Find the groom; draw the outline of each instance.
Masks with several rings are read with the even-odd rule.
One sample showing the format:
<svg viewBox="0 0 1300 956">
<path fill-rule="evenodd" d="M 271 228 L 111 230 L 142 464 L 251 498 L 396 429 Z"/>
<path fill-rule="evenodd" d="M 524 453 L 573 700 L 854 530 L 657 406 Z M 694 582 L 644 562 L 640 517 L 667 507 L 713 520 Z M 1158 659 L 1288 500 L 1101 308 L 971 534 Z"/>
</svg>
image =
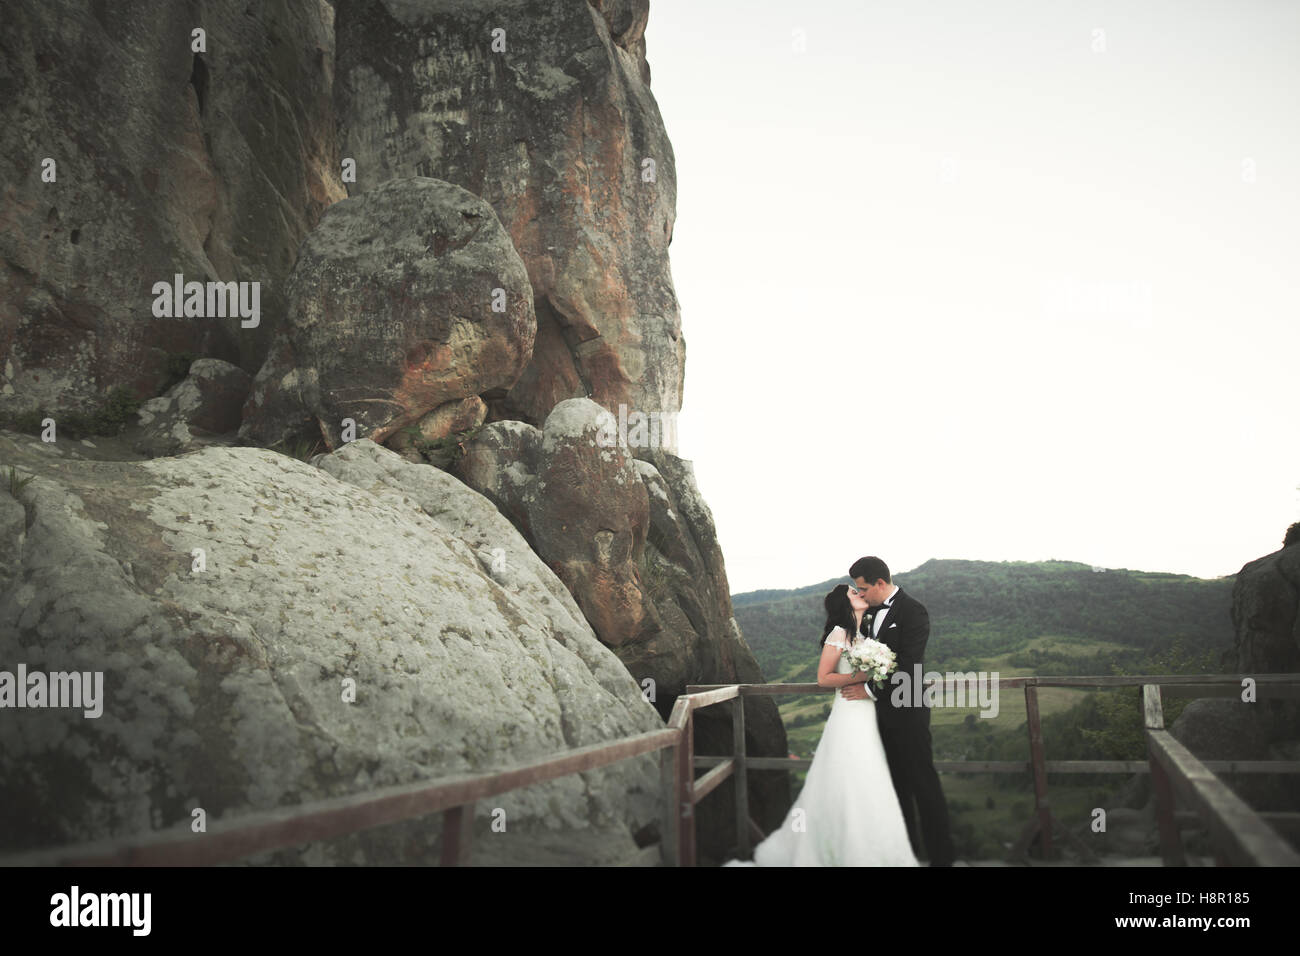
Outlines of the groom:
<svg viewBox="0 0 1300 956">
<path fill-rule="evenodd" d="M 946 801 L 932 760 L 929 706 L 910 706 L 914 694 L 903 694 L 904 700 L 895 705 L 888 687 L 877 693 L 876 709 L 878 726 L 895 790 L 898 796 L 914 852 L 917 852 L 914 801 L 919 811 L 921 830 L 932 866 L 952 866 L 954 858 Z M 921 665 L 930 630 L 928 613 L 924 605 L 891 583 L 891 574 L 885 562 L 877 557 L 864 557 L 854 562 L 848 572 L 867 601 L 872 615 L 871 632 L 863 634 L 881 641 L 896 652 L 897 672 L 913 680 L 914 665 Z M 866 699 L 865 685 L 855 684 L 844 687 L 841 692 L 846 699 Z"/>
</svg>

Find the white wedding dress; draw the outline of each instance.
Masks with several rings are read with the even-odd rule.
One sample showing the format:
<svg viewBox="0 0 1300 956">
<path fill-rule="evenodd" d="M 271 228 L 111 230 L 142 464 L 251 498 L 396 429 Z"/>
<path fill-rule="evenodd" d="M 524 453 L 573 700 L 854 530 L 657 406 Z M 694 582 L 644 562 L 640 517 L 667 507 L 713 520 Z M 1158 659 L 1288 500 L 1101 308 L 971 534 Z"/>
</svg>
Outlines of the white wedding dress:
<svg viewBox="0 0 1300 956">
<path fill-rule="evenodd" d="M 782 824 L 755 848 L 753 861 L 727 861 L 727 866 L 920 866 L 910 845 L 898 797 L 893 787 L 877 724 L 876 705 L 871 699 L 847 700 L 837 691 L 803 787 Z M 847 633 L 838 627 L 827 636 L 826 645 L 847 649 Z M 842 655 L 834 673 L 846 674 L 852 671 Z"/>
</svg>

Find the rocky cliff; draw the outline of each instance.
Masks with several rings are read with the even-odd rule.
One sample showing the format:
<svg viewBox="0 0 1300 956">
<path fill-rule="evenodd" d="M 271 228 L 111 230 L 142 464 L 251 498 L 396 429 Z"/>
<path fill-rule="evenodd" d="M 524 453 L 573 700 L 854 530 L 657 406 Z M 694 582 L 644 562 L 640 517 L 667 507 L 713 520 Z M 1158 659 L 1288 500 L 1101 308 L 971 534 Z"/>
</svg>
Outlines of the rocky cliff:
<svg viewBox="0 0 1300 956">
<path fill-rule="evenodd" d="M 1234 647 L 1224 670 L 1245 675 L 1300 672 L 1300 538 L 1291 527 L 1280 550 L 1245 564 L 1237 574 L 1233 590 Z M 1296 701 L 1264 698 L 1251 703 L 1237 698 L 1195 700 L 1188 704 L 1171 731 L 1201 759 L 1300 760 L 1300 705 Z M 1228 777 L 1232 788 L 1257 810 L 1300 810 L 1300 788 L 1284 775 L 1237 775 Z"/>
<path fill-rule="evenodd" d="M 151 0 L 54 0 L 7 3 L 0 26 L 0 153 L 5 175 L 0 215 L 0 409 L 11 414 L 33 409 L 63 413 L 93 409 L 115 385 L 149 398 L 166 382 L 172 356 L 200 355 L 226 359 L 256 372 L 284 312 L 283 286 L 302 241 L 328 206 L 346 196 L 340 177 L 333 108 L 334 13 L 324 0 L 288 4 L 162 3 Z M 260 280 L 264 295 L 260 325 L 244 329 L 235 318 L 154 316 L 150 288 L 180 273 L 188 280 Z M 194 29 L 203 29 L 202 51 L 195 50 Z"/>
<path fill-rule="evenodd" d="M 0 534 L 0 668 L 103 670 L 106 714 L 94 721 L 62 711 L 0 711 L 0 777 L 10 814 L 0 849 L 135 833 L 184 820 L 197 805 L 217 817 L 517 761 L 659 726 L 686 684 L 763 679 L 732 615 L 726 573 L 710 512 L 675 444 L 686 353 L 669 266 L 678 170 L 648 81 L 645 0 L 344 0 L 271 5 L 66 2 L 11 4 L 0 37 L 0 149 L 9 171 L 0 208 Z M 475 861 L 616 861 L 653 837 L 657 801 L 652 757 L 502 797 L 509 837 L 488 827 L 493 808 L 480 806 Z M 280 863 L 429 860 L 437 837 L 412 825 L 279 853 Z M 721 856 L 733 842 L 730 780 L 699 808 L 701 851 Z M 786 738 L 773 702 L 746 704 L 749 753 L 784 756 Z M 752 775 L 750 812 L 767 828 L 779 823 L 790 798 L 784 773 Z M 730 752 L 730 716 L 719 706 L 699 715 L 696 753 Z"/>
<path fill-rule="evenodd" d="M 650 87 L 643 32 L 648 19 L 648 0 L 427 3 L 408 0 L 341 0 L 336 4 L 338 57 L 335 91 L 341 155 L 356 159 L 358 174 L 348 193 L 361 194 L 392 178 L 428 175 L 458 184 L 492 205 L 527 269 L 537 314 L 537 338 L 531 361 L 516 382 L 489 394 L 494 416 L 540 424 L 559 400 L 585 396 L 616 412 L 620 403 L 641 411 L 676 412 L 681 406 L 685 346 L 667 258 L 675 218 L 676 168 L 671 146 Z"/>
</svg>

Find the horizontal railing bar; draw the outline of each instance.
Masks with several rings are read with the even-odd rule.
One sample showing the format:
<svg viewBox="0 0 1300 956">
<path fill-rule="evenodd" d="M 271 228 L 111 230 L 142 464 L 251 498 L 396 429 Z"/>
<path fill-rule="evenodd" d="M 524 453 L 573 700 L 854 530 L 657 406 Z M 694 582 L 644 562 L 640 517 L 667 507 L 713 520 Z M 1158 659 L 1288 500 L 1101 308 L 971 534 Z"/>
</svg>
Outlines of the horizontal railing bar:
<svg viewBox="0 0 1300 956">
<path fill-rule="evenodd" d="M 1150 773 L 1149 761 L 1126 760 L 1047 760 L 1044 765 L 1048 773 L 1090 774 L 1095 773 Z M 1206 760 L 1201 763 L 1208 769 L 1216 773 L 1259 774 L 1300 774 L 1300 761 L 1252 761 Z M 1029 768 L 1029 762 L 1003 761 L 934 761 L 935 770 L 950 772 L 1022 772 Z"/>
<path fill-rule="evenodd" d="M 42 850 L 0 858 L 0 865 L 33 866 L 49 865 L 126 866 L 210 865 L 419 817 L 576 772 L 582 772 L 676 744 L 682 731 L 664 728 L 616 741 L 594 744 L 556 756 L 505 769 L 384 788 L 304 805 L 282 807 L 213 822 L 206 833 L 192 833 L 188 821 L 175 827 L 134 838 L 105 840 Z"/>
<path fill-rule="evenodd" d="M 1202 765 L 1215 773 L 1284 774 L 1293 774 L 1300 773 L 1300 761 L 1267 760 L 1247 761 L 1219 760 L 1202 760 Z"/>
<path fill-rule="evenodd" d="M 1198 697 L 1215 698 L 1239 698 L 1242 692 L 1242 686 L 1238 683 L 1221 685 L 1191 684 L 1169 685 L 1162 687 L 1162 697 L 1194 698 Z M 1300 686 L 1284 683 L 1263 682 L 1257 685 L 1255 695 L 1257 699 L 1291 699 L 1300 698 Z"/>
<path fill-rule="evenodd" d="M 1279 834 L 1167 730 L 1147 728 L 1146 732 L 1152 755 L 1168 773 L 1168 777 L 1178 793 L 1198 810 L 1216 842 L 1233 865 L 1263 865 L 1300 866 L 1300 854 L 1288 846 Z"/>
<path fill-rule="evenodd" d="M 751 684 L 729 685 L 688 685 L 687 689 L 688 693 L 701 692 L 714 689 L 718 686 L 739 686 L 742 695 L 764 696 L 785 693 L 832 693 L 837 689 L 830 687 L 822 687 L 814 683 L 804 683 L 800 684 Z"/>
<path fill-rule="evenodd" d="M 735 761 L 733 757 L 728 757 L 703 776 L 694 781 L 692 789 L 692 803 L 697 804 L 719 785 L 734 773 L 735 767 Z"/>
<path fill-rule="evenodd" d="M 1258 815 L 1273 826 L 1300 826 L 1300 812 L 1288 811 L 1256 811 Z M 1188 824 L 1204 825 L 1201 815 L 1193 810 L 1179 810 L 1175 812 L 1175 817 L 1179 823 Z"/>
<path fill-rule="evenodd" d="M 989 683 L 1004 688 L 1019 688 L 1029 685 L 1041 687 L 1087 687 L 1106 688 L 1157 684 L 1163 687 L 1191 686 L 1202 685 L 1211 688 L 1230 686 L 1239 689 L 1242 681 L 1248 678 L 1254 681 L 1257 687 L 1279 688 L 1294 685 L 1300 688 L 1300 674 L 1282 674 L 1198 675 L 1148 675 L 1046 676 L 988 678 Z M 763 696 L 780 694 L 831 693 L 835 688 L 823 687 L 812 682 L 802 683 L 727 684 L 689 685 L 685 688 L 688 694 L 703 693 L 726 687 L 739 687 L 741 694 Z M 942 681 L 925 680 L 927 686 L 941 683 L 946 687 L 960 682 L 956 678 Z M 1185 696 L 1174 690 L 1175 696 Z"/>
<path fill-rule="evenodd" d="M 746 756 L 747 770 L 774 770 L 785 771 L 801 769 L 806 769 L 812 765 L 812 759 L 796 758 L 764 757 L 752 757 Z"/>
<path fill-rule="evenodd" d="M 1047 760 L 1044 767 L 1048 773 L 1093 774 L 1126 774 L 1151 772 L 1149 762 L 1138 760 Z M 1300 761 L 1252 761 L 1206 760 L 1201 763 L 1208 769 L 1216 773 L 1259 774 L 1300 774 Z M 936 760 L 933 765 L 937 771 L 955 773 L 1024 773 L 1030 771 L 1030 763 L 1026 761 L 946 761 Z M 797 769 L 811 765 L 811 758 L 747 757 L 748 766 L 752 769 L 769 770 Z M 694 765 L 699 768 L 712 767 L 729 757 L 696 755 Z"/>
<path fill-rule="evenodd" d="M 813 761 L 797 757 L 751 757 L 746 753 L 745 760 L 745 765 L 750 770 L 799 770 L 801 765 L 805 767 L 810 766 Z M 731 757 L 695 757 L 695 767 L 717 767 L 724 761 L 731 760 Z M 695 786 L 699 786 L 699 780 L 695 780 Z"/>
<path fill-rule="evenodd" d="M 1027 678 L 1013 678 L 1013 680 L 1032 680 L 1038 687 L 1112 687 L 1157 684 L 1162 687 L 1200 684 L 1211 685 L 1240 684 L 1242 680 L 1249 678 L 1259 685 L 1275 685 L 1300 684 L 1300 674 L 1240 674 L 1236 675 L 1155 675 L 1055 676 Z"/>
<path fill-rule="evenodd" d="M 714 704 L 737 698 L 740 693 L 739 689 L 741 685 L 735 684 L 721 685 L 705 690 L 693 690 L 688 687 L 686 695 L 690 697 L 692 708 L 697 710 Z"/>
</svg>

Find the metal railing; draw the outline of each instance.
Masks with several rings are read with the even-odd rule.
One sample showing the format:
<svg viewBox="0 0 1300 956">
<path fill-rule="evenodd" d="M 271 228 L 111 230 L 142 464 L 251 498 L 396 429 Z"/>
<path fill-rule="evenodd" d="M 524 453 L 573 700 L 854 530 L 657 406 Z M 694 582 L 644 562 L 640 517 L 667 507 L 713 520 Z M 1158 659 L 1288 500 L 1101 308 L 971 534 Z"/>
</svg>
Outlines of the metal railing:
<svg viewBox="0 0 1300 956">
<path fill-rule="evenodd" d="M 33 851 L 0 859 L 0 865 L 156 866 L 216 864 L 434 814 L 442 813 L 441 865 L 466 865 L 471 859 L 474 804 L 488 797 L 658 751 L 663 805 L 660 851 L 664 866 L 696 865 L 695 807 L 729 777 L 735 777 L 736 830 L 741 856 L 748 855 L 754 839 L 764 836 L 748 810 L 748 771 L 806 768 L 812 761 L 746 755 L 743 699 L 750 696 L 835 692 L 815 684 L 690 685 L 677 699 L 664 729 L 580 748 L 509 768 L 415 783 L 214 821 L 205 833 L 193 833 L 187 824 L 139 836 Z M 1286 821 L 1297 814 L 1257 814 L 1232 793 L 1213 773 L 1300 773 L 1300 761 L 1199 761 L 1163 728 L 1161 687 L 1167 696 L 1236 696 L 1245 675 L 1122 676 L 997 678 L 997 688 L 1024 688 L 1030 748 L 1029 761 L 935 761 L 939 772 L 1032 773 L 1035 797 L 1035 810 L 1011 856 L 1022 857 L 1036 837 L 1045 857 L 1051 853 L 1053 835 L 1058 832 L 1090 856 L 1092 852 L 1054 818 L 1046 786 L 1049 773 L 1152 773 L 1164 860 L 1170 866 L 1185 862 L 1176 825 L 1188 818 L 1174 811 L 1175 792 L 1189 802 L 1214 836 L 1222 862 L 1296 866 L 1300 859 L 1268 823 Z M 1149 761 L 1050 761 L 1045 758 L 1037 695 L 1040 687 L 1109 688 L 1142 685 Z M 694 712 L 731 700 L 734 754 L 726 757 L 694 755 Z M 1300 674 L 1253 675 L 1261 696 L 1300 697 Z"/>
<path fill-rule="evenodd" d="M 438 813 L 442 813 L 441 865 L 464 865 L 470 861 L 474 808 L 478 800 L 652 752 L 660 752 L 663 806 L 662 861 L 668 865 L 695 865 L 694 806 L 733 772 L 730 760 L 695 781 L 693 770 L 693 712 L 700 707 L 738 698 L 738 686 L 678 697 L 666 728 L 577 749 L 509 768 L 379 789 L 368 792 L 213 821 L 205 832 L 195 833 L 184 823 L 148 834 L 38 850 L 0 858 L 0 866 L 152 866 L 217 864 Z M 742 712 L 737 723 L 741 753 L 744 749 Z"/>
</svg>

